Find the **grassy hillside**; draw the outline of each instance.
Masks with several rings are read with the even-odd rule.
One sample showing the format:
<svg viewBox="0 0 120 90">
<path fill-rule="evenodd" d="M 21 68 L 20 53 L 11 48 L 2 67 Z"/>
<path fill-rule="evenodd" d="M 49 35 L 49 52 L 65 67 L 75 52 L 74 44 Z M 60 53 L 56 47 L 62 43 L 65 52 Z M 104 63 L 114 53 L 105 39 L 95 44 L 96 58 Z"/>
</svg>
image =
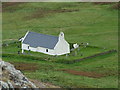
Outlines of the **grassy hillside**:
<svg viewBox="0 0 120 90">
<path fill-rule="evenodd" d="M 108 50 L 115 49 L 117 50 L 118 44 L 118 10 L 112 8 L 116 3 L 111 4 L 107 4 L 83 3 L 71 3 L 73 2 L 65 3 L 46 3 L 40 2 L 42 3 L 3 3 L 3 31 L 2 30 L 3 43 L 9 45 L 3 47 L 3 60 L 13 63 L 16 67 L 24 72 L 24 74 L 30 78 L 46 82 L 52 83 L 58 86 L 65 87 L 77 87 L 92 88 L 96 87 L 101 88 L 116 88 L 118 84 L 118 73 L 117 75 L 118 67 L 118 58 L 117 53 L 113 53 L 89 59 L 76 63 L 72 64 L 56 63 L 51 61 L 67 60 L 71 60 L 78 59 Z M 28 30 L 30 31 L 58 36 L 59 32 L 62 31 L 65 33 L 65 39 L 70 43 L 84 43 L 88 42 L 91 46 L 95 46 L 100 48 L 96 48 L 86 47 L 87 48 L 80 47 L 80 51 L 78 51 L 77 55 L 71 55 L 67 57 L 65 56 L 54 57 L 39 53 L 35 53 L 31 52 L 30 54 L 26 55 L 17 55 L 17 51 L 21 49 L 17 47 L 21 43 L 13 43 L 21 37 L 25 35 Z M 28 58 L 32 56 L 42 60 L 33 60 L 30 58 Z M 9 56 L 8 54 L 11 54 L 15 56 Z M 81 56 L 81 54 L 82 53 L 85 55 Z M 46 59 L 47 58 L 47 61 L 43 61 Z"/>
<path fill-rule="evenodd" d="M 96 5 L 89 3 L 84 3 L 86 4 L 80 3 L 25 3 L 21 4 L 5 7 L 5 10 L 3 7 L 3 39 L 17 39 L 24 35 L 28 30 L 46 34 L 56 35 L 57 36 L 61 30 L 62 31 L 65 33 L 65 37 L 67 41 L 71 42 L 75 42 L 79 43 L 84 42 L 88 42 L 92 45 L 95 45 L 105 47 L 116 48 L 117 46 L 117 32 L 118 24 L 117 20 L 118 18 L 117 14 L 118 12 L 119 11 L 110 9 L 110 5 Z M 62 11 L 61 9 L 65 10 L 64 12 L 60 12 Z M 71 10 L 71 12 L 68 11 Z"/>
</svg>

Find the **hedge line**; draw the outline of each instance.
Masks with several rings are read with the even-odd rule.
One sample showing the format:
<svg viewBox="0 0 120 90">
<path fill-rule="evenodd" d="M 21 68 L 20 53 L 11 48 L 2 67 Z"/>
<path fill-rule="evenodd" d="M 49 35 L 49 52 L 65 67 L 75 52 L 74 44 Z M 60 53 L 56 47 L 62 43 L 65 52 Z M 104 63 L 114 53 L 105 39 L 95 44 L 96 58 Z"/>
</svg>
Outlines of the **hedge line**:
<svg viewBox="0 0 120 90">
<path fill-rule="evenodd" d="M 20 58 L 33 60 L 40 60 L 45 61 L 45 59 L 41 57 L 30 56 L 21 54 L 12 54 L 4 53 L 3 52 L 2 57 L 7 57 Z"/>
</svg>

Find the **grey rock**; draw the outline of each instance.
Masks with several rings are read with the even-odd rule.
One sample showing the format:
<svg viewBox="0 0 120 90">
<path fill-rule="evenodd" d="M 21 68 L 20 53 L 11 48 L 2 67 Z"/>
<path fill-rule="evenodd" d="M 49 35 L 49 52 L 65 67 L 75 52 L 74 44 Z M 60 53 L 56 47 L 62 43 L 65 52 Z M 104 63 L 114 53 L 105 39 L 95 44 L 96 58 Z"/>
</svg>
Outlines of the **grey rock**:
<svg viewBox="0 0 120 90">
<path fill-rule="evenodd" d="M 29 81 L 29 83 L 33 88 L 37 88 L 36 87 L 33 83 Z"/>
<path fill-rule="evenodd" d="M 23 75 L 20 70 L 16 70 L 13 65 L 7 62 L 1 61 L 0 59 L 0 67 L 2 68 L 2 72 L 1 74 L 4 73 L 5 72 L 7 72 L 9 74 L 5 76 L 9 76 L 9 80 L 6 81 L 8 82 L 5 82 L 1 81 L 1 83 L 2 87 L 7 88 L 14 88 L 15 85 L 15 89 L 17 87 L 21 87 L 19 88 L 23 87 L 32 88 L 36 88 L 36 86 Z M 1 75 L 0 75 L 1 76 L 3 75 Z M 12 82 L 14 83 L 11 83 Z"/>
<path fill-rule="evenodd" d="M 2 81 L 0 81 L 0 86 L 3 86 L 1 87 L 6 89 L 9 88 L 8 84 L 6 82 Z"/>
<path fill-rule="evenodd" d="M 13 88 L 11 89 L 14 90 L 14 88 L 11 82 L 8 80 L 8 83 L 7 81 L 9 88 Z"/>
</svg>

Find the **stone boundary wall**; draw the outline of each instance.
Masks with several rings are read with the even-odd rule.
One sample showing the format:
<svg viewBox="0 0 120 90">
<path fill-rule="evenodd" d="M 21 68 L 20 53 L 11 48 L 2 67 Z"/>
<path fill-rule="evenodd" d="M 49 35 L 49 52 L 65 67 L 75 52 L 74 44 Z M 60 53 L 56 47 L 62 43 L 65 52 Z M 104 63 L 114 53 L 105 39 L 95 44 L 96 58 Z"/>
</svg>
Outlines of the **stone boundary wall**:
<svg viewBox="0 0 120 90">
<path fill-rule="evenodd" d="M 99 56 L 100 56 L 111 53 L 116 52 L 117 52 L 117 50 L 113 50 L 115 49 L 104 52 L 96 54 L 86 57 L 80 59 L 72 60 L 74 61 L 69 61 L 63 62 L 67 64 L 72 64 L 80 61 L 92 58 Z"/>
</svg>

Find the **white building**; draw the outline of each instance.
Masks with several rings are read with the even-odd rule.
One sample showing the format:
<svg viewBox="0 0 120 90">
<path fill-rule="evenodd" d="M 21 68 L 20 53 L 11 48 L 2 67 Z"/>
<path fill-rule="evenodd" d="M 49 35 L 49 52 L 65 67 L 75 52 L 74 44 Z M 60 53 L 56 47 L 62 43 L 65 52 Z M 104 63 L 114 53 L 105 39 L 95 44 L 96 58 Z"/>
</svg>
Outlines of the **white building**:
<svg viewBox="0 0 120 90">
<path fill-rule="evenodd" d="M 24 50 L 32 51 L 37 52 L 39 52 L 51 55 L 61 55 L 65 54 L 70 53 L 70 47 L 69 43 L 65 40 L 64 35 L 63 31 L 62 33 L 61 31 L 58 37 L 50 35 L 40 34 L 41 33 L 29 32 L 29 31 L 25 34 L 26 35 L 19 40 L 20 42 L 21 40 L 22 48 L 21 46 L 22 52 L 23 54 L 24 52 Z"/>
</svg>

